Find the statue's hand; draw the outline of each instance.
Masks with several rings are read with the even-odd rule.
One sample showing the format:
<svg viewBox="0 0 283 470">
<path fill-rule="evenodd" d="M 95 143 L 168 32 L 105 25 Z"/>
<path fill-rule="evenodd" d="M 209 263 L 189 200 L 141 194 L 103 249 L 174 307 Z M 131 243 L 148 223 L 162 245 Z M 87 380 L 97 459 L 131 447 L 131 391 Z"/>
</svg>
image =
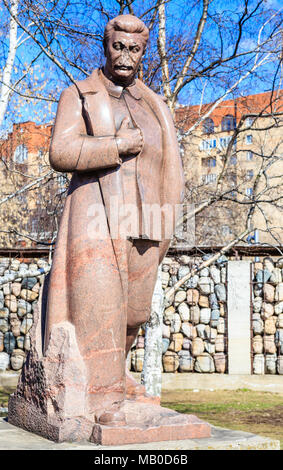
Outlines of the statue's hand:
<svg viewBox="0 0 283 470">
<path fill-rule="evenodd" d="M 125 117 L 122 122 L 120 128 L 116 134 L 116 141 L 118 149 L 119 155 L 133 155 L 137 154 L 142 150 L 143 142 L 142 134 L 139 128 L 134 128 L 136 129 L 129 128 L 130 121 L 129 117 Z"/>
</svg>

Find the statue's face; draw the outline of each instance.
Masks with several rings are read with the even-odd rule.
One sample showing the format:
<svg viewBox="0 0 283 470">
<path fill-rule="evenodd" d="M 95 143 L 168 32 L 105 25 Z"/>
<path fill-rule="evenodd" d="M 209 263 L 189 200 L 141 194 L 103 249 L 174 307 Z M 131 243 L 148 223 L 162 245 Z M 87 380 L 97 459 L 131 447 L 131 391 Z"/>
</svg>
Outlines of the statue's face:
<svg viewBox="0 0 283 470">
<path fill-rule="evenodd" d="M 114 31 L 108 41 L 105 53 L 106 57 L 106 68 L 108 73 L 112 76 L 115 81 L 127 84 L 132 82 L 138 70 L 144 51 L 144 43 L 140 34 Z"/>
</svg>

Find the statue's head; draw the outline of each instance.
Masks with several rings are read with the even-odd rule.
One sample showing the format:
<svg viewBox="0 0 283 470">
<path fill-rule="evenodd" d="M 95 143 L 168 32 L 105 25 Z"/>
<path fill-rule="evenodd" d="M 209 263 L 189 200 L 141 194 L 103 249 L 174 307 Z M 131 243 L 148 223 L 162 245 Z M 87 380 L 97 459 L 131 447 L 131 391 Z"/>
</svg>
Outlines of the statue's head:
<svg viewBox="0 0 283 470">
<path fill-rule="evenodd" d="M 132 82 L 138 70 L 142 57 L 144 53 L 149 35 L 149 30 L 141 20 L 132 15 L 121 15 L 108 22 L 105 29 L 103 42 L 106 59 L 106 71 L 113 79 L 115 81 L 127 84 Z"/>
</svg>

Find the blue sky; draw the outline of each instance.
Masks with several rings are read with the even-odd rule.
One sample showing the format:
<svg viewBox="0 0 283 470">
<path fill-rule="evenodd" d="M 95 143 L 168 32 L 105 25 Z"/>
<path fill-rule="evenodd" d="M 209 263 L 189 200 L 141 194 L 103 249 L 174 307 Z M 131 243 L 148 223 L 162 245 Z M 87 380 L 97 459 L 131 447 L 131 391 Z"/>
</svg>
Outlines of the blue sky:
<svg viewBox="0 0 283 470">
<path fill-rule="evenodd" d="M 234 0 L 212 0 L 208 11 L 213 18 L 208 19 L 201 46 L 199 50 L 199 62 L 198 67 L 202 67 L 207 61 L 217 57 L 220 45 L 219 32 L 214 20 L 222 16 L 221 32 L 223 36 L 224 48 L 223 53 L 226 57 L 231 51 L 236 32 L 231 21 L 241 15 L 244 5 L 244 1 Z M 232 66 L 228 64 L 220 68 L 216 76 L 206 77 L 195 80 L 181 92 L 178 99 L 180 103 L 186 105 L 197 104 L 201 99 L 207 103 L 226 90 L 228 77 L 231 85 L 237 78 L 237 73 Z M 194 33 L 202 11 L 195 1 L 181 0 L 172 0 L 167 5 L 167 12 L 168 22 L 167 26 L 168 46 L 171 47 L 171 42 L 181 32 L 183 38 L 190 40 Z M 31 119 L 37 122 L 44 122 L 52 120 L 56 109 L 56 105 L 35 100 L 30 103 L 15 94 L 11 101 L 6 121 L 8 126 L 12 123 Z M 33 68 L 31 82 L 35 80 L 38 85 L 36 93 L 45 94 L 49 90 L 57 100 L 61 90 L 68 85 L 68 79 L 56 70 L 55 66 L 42 55 Z M 235 91 L 235 95 L 254 93 L 270 90 L 272 83 L 276 63 L 271 61 L 255 73 L 242 82 L 241 86 Z M 90 7 L 88 12 L 83 11 L 79 8 L 74 16 L 74 20 L 78 23 L 83 21 L 85 29 L 94 32 L 102 33 L 106 20 L 101 22 Z M 259 25 L 262 20 L 258 15 L 248 23 L 240 45 L 242 51 L 256 43 Z M 35 47 L 30 39 L 18 51 L 16 65 L 20 68 L 21 64 L 28 63 L 35 53 Z M 88 65 L 89 71 L 101 63 L 101 46 L 94 45 L 88 56 Z M 279 0 L 265 0 L 262 4 L 262 14 L 270 8 L 277 10 L 281 7 Z M 105 9 L 108 7 L 114 17 L 118 12 L 117 3 L 113 0 L 104 1 Z M 136 0 L 137 12 L 144 11 L 151 2 Z M 85 78 L 85 74 L 75 71 L 77 79 Z M 61 42 L 64 48 L 68 49 L 67 39 L 62 38 Z M 156 39 L 151 39 L 154 46 L 156 48 Z M 264 34 L 268 32 L 268 23 L 264 30 Z M 44 81 L 46 87 L 39 88 Z M 256 4 L 254 0 L 251 5 Z M 74 0 L 74 5 L 78 4 Z"/>
</svg>

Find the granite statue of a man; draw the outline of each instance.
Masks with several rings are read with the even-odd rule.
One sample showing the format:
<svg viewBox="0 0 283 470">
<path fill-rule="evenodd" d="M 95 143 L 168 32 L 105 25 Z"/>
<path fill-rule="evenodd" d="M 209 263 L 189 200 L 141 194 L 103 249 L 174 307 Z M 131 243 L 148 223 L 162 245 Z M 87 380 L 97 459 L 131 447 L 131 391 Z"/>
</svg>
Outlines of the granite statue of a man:
<svg viewBox="0 0 283 470">
<path fill-rule="evenodd" d="M 149 318 L 152 298 L 158 267 L 168 248 L 174 227 L 165 230 L 166 219 L 183 200 L 183 173 L 173 121 L 164 100 L 136 78 L 139 66 L 146 47 L 149 32 L 143 22 L 131 15 L 121 15 L 107 23 L 104 36 L 105 66 L 63 91 L 59 102 L 50 151 L 50 164 L 56 171 L 73 173 L 59 229 L 48 288 L 44 339 L 41 352 L 36 350 L 47 378 L 38 393 L 42 416 L 49 415 L 44 432 L 29 423 L 24 425 L 16 418 L 19 407 L 16 399 L 24 396 L 26 401 L 35 401 L 27 389 L 32 388 L 29 370 L 35 368 L 33 355 L 27 362 L 15 397 L 11 399 L 11 422 L 55 440 L 78 440 L 89 433 L 89 426 L 98 423 L 92 438 L 95 442 L 117 442 L 117 436 L 104 440 L 100 437 L 106 429 L 119 429 L 121 442 L 132 442 L 132 432 L 123 441 L 121 428 L 132 424 L 131 419 L 144 420 L 150 403 L 143 403 L 144 388 L 134 382 L 126 373 L 125 360 L 141 325 Z M 154 412 L 149 420 L 150 428 L 164 421 L 164 412 Z M 148 208 L 166 207 L 159 217 L 148 217 Z M 127 211 L 133 208 L 135 215 L 127 226 Z M 140 441 L 163 439 L 149 434 Z M 199 437 L 203 431 L 207 437 L 207 428 L 201 428 L 197 423 Z M 131 408 L 135 402 L 141 403 L 138 411 Z M 191 437 L 182 421 L 185 437 Z M 28 414 L 26 405 L 22 405 L 22 414 Z M 100 224 L 97 235 L 97 214 Z M 40 335 L 38 326 L 36 336 Z"/>
<path fill-rule="evenodd" d="M 111 238 L 111 233 L 101 241 L 91 237 L 91 204 L 102 204 L 105 208 L 106 217 L 110 220 L 111 202 L 109 197 L 119 197 L 118 205 L 127 204 L 142 208 L 144 204 L 180 203 L 182 195 L 182 172 L 173 123 L 166 106 L 162 99 L 135 78 L 143 55 L 148 37 L 148 30 L 142 22 L 132 15 L 123 15 L 109 22 L 105 30 L 104 42 L 106 63 L 102 70 L 95 70 L 90 77 L 65 90 L 60 98 L 50 152 L 51 167 L 59 171 L 74 173 L 59 233 L 50 282 L 46 336 L 46 348 L 50 331 L 54 323 L 67 320 L 75 325 L 77 341 L 88 370 L 89 404 L 94 413 L 101 409 L 110 409 L 113 402 L 118 403 L 124 399 L 125 356 L 131 347 L 140 326 L 148 319 L 158 266 L 168 246 L 168 241 L 162 242 L 159 238 L 143 232 L 143 225 L 128 227 L 133 230 L 124 237 L 116 234 Z M 107 420 L 124 419 L 116 411 L 111 418 L 109 411 Z"/>
</svg>

